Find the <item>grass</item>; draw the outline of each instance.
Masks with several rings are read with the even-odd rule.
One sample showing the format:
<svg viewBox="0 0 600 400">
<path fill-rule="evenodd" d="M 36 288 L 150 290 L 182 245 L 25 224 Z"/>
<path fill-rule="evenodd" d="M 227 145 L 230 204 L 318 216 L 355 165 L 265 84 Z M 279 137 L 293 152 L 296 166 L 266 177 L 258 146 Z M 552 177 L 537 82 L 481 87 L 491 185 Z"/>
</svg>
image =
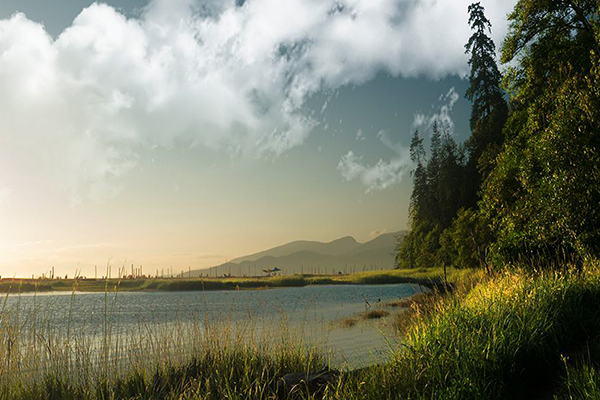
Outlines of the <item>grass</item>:
<svg viewBox="0 0 600 400">
<path fill-rule="evenodd" d="M 379 319 L 389 315 L 389 312 L 384 310 L 378 309 L 374 310 L 372 310 L 365 313 L 362 316 L 363 319 L 368 320 L 375 319 Z"/>
<path fill-rule="evenodd" d="M 347 317 L 349 318 L 345 318 L 340 321 L 340 325 L 345 328 L 350 328 L 356 325 L 358 321 L 358 318 L 354 317 Z"/>
<path fill-rule="evenodd" d="M 303 344 L 303 338 L 290 330 L 283 315 L 280 325 L 258 325 L 252 320 L 234 325 L 229 321 L 207 323 L 208 317 L 187 323 L 139 325 L 138 331 L 120 335 L 114 333 L 118 327 L 111 324 L 112 294 L 106 293 L 105 324 L 99 337 L 92 338 L 67 326 L 52 327 L 51 316 L 39 313 L 37 309 L 25 312 L 18 301 L 10 304 L 5 300 L 0 310 L 0 399 L 219 399 L 276 398 L 279 394 L 277 384 L 280 378 L 290 372 L 313 373 L 327 368 L 327 360 L 322 354 Z"/>
<path fill-rule="evenodd" d="M 580 275 L 569 273 L 560 274 L 530 275 L 523 273 L 509 273 L 491 278 L 468 290 L 439 298 L 435 305 L 435 311 L 416 315 L 414 325 L 409 329 L 404 347 L 390 363 L 365 369 L 348 381 L 339 394 L 341 398 L 354 399 L 397 398 L 458 399 L 530 398 L 548 388 L 560 390 L 554 386 L 565 372 L 561 355 L 578 353 L 587 345 L 588 341 L 600 333 L 600 273 L 587 272 Z"/>
<path fill-rule="evenodd" d="M 375 271 L 345 275 L 325 275 L 321 276 L 301 275 L 266 277 L 212 278 L 181 278 L 163 279 L 159 278 L 119 279 L 106 280 L 102 279 L 57 279 L 53 280 L 41 279 L 0 279 L 0 293 L 16 293 L 62 291 L 70 291 L 74 289 L 83 292 L 102 292 L 106 290 L 133 291 L 181 291 L 262 289 L 288 287 L 299 287 L 311 285 L 350 284 L 378 284 L 415 283 L 430 287 L 442 285 L 443 279 L 443 271 L 440 267 L 430 269 L 412 269 Z M 475 272 L 469 269 L 448 269 L 448 282 L 455 282 L 463 280 Z"/>
<path fill-rule="evenodd" d="M 442 284 L 444 275 L 443 268 L 422 268 L 418 269 L 401 269 L 378 271 L 359 273 L 348 275 L 339 276 L 336 280 L 340 282 L 346 282 L 356 284 L 378 284 L 401 283 L 408 283 L 435 284 L 437 285 Z M 469 269 L 464 269 L 448 268 L 447 275 L 448 282 L 451 283 L 462 281 L 479 272 Z"/>
<path fill-rule="evenodd" d="M 600 398 L 600 312 L 600 270 L 597 265 L 589 265 L 583 272 L 527 273 L 518 270 L 487 277 L 475 272 L 457 272 L 453 279 L 454 291 L 420 296 L 399 308 L 409 315 L 404 322 L 404 336 L 389 362 L 354 371 L 345 372 L 318 395 L 301 390 L 298 398 L 355 399 L 484 399 L 521 398 Z M 328 367 L 327 358 L 289 338 L 288 325 L 282 322 L 275 342 L 254 342 L 225 325 L 219 330 L 202 326 L 172 329 L 162 333 L 151 332 L 144 343 L 133 337 L 119 344 L 109 335 L 100 347 L 105 353 L 94 356 L 89 353 L 85 338 L 56 336 L 44 331 L 42 322 L 35 334 L 21 328 L 26 325 L 21 316 L 3 311 L 0 337 L 0 397 L 21 399 L 32 398 L 111 399 L 123 398 L 165 399 L 264 399 L 287 398 L 287 394 L 278 392 L 277 381 L 288 372 L 314 372 Z M 397 279 L 401 272 L 342 277 L 349 282 L 356 280 Z M 163 346 L 166 342 L 182 344 L 174 347 Z M 415 277 L 425 272 L 414 271 L 411 277 Z"/>
<path fill-rule="evenodd" d="M 387 311 L 382 309 L 375 309 L 360 314 L 357 316 L 344 318 L 339 321 L 339 325 L 344 328 L 350 328 L 354 326 L 361 320 L 370 320 L 381 319 L 391 314 Z"/>
<path fill-rule="evenodd" d="M 400 308 L 413 308 L 416 306 L 422 306 L 432 300 L 436 294 L 431 292 L 421 292 L 423 293 L 418 293 L 408 298 L 405 298 L 393 301 L 390 301 L 383 304 L 385 307 Z"/>
</svg>

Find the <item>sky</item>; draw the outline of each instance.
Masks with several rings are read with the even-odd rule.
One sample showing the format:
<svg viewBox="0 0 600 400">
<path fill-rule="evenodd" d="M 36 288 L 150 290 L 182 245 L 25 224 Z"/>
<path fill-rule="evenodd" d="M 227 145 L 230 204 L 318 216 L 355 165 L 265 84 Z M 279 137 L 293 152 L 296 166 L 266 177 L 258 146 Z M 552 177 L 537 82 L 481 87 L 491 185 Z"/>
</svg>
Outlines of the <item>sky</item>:
<svg viewBox="0 0 600 400">
<path fill-rule="evenodd" d="M 0 276 L 39 276 L 54 267 L 58 275 L 92 275 L 108 265 L 143 265 L 145 271 L 174 267 L 175 271 L 207 267 L 297 239 L 327 241 L 350 235 L 363 243 L 382 233 L 407 229 L 412 167 L 408 151 L 411 133 L 418 128 L 427 139 L 434 119 L 445 123 L 459 143 L 468 137 L 469 102 L 465 98 L 468 67 L 464 46 L 470 35 L 466 0 L 114 0 L 103 2 L 84 0 L 3 0 L 0 4 L 0 252 Z M 507 30 L 506 16 L 517 0 L 482 0 L 498 47 Z"/>
</svg>

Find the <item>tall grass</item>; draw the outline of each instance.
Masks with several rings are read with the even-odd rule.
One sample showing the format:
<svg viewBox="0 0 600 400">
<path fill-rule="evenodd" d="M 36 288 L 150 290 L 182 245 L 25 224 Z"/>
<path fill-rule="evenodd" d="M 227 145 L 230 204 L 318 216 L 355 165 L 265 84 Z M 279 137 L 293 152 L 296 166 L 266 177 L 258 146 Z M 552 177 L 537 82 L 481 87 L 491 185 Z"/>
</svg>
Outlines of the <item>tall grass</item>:
<svg viewBox="0 0 600 400">
<path fill-rule="evenodd" d="M 405 337 L 389 362 L 344 373 L 320 394 L 301 392 L 300 398 L 357 399 L 481 399 L 526 398 L 556 395 L 560 398 L 599 398 L 600 376 L 598 365 L 600 351 L 595 351 L 600 333 L 600 273 L 597 265 L 584 270 L 533 274 L 515 270 L 489 277 L 472 273 L 455 282 L 453 291 L 422 298 L 411 305 L 411 322 L 407 324 Z M 264 399 L 287 398 L 276 389 L 279 378 L 290 372 L 313 372 L 329 367 L 326 357 L 304 346 L 300 337 L 295 336 L 284 319 L 274 332 L 262 332 L 261 337 L 274 336 L 275 340 L 257 340 L 252 326 L 235 326 L 229 321 L 214 325 L 200 320 L 190 324 L 140 326 L 138 334 L 125 336 L 112 333 L 110 326 L 110 301 L 106 301 L 107 322 L 101 337 L 95 340 L 71 330 L 56 332 L 47 324 L 47 316 L 40 314 L 24 315 L 18 306 L 3 308 L 0 314 L 0 397 L 14 399 L 56 398 L 79 399 L 117 399 L 121 398 L 168 399 Z M 581 354 L 592 354 L 587 363 L 576 362 Z"/>
<path fill-rule="evenodd" d="M 327 367 L 326 358 L 304 344 L 302 337 L 289 330 L 284 315 L 278 325 L 262 325 L 250 320 L 235 324 L 225 318 L 219 322 L 207 315 L 187 323 L 178 322 L 166 324 L 139 324 L 137 332 L 119 332 L 111 321 L 116 294 L 106 292 L 104 310 L 104 323 L 100 335 L 89 335 L 80 325 L 77 330 L 69 324 L 59 327 L 53 325 L 52 316 L 38 308 L 25 310 L 18 299 L 10 305 L 5 297 L 0 314 L 0 399 L 118 399 L 141 398 L 147 399 L 186 398 L 212 399 L 273 398 L 277 395 L 277 379 L 290 372 L 314 372 Z"/>
<path fill-rule="evenodd" d="M 533 275 L 510 272 L 489 279 L 470 290 L 441 298 L 434 311 L 419 317 L 409 332 L 404 347 L 389 364 L 371 367 L 351 376 L 345 385 L 341 387 L 336 396 L 345 399 L 407 398 L 418 399 L 472 399 L 529 398 L 559 381 L 564 369 L 561 355 L 576 353 L 586 347 L 587 341 L 600 333 L 600 275 L 596 272 Z"/>
<path fill-rule="evenodd" d="M 565 358 L 565 375 L 562 381 L 562 385 L 558 394 L 555 398 L 575 400 L 581 399 L 594 400 L 600 400 L 600 371 L 597 356 L 594 361 L 588 358 L 573 365 L 569 365 L 568 361 Z"/>
</svg>

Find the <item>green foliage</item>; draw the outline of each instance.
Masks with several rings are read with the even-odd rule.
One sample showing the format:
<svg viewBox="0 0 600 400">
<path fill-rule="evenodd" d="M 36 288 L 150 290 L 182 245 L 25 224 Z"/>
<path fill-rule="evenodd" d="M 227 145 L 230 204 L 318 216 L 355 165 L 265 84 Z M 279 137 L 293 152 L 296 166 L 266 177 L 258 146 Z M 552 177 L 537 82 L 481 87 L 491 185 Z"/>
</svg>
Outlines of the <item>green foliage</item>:
<svg viewBox="0 0 600 400">
<path fill-rule="evenodd" d="M 510 97 L 510 115 L 500 87 L 501 76 L 496 65 L 494 44 L 488 36 L 490 25 L 479 2 L 471 5 L 469 23 L 474 32 L 465 48 L 470 55 L 470 85 L 466 95 L 473 105 L 470 123 L 471 135 L 466 144 L 469 156 L 467 162 L 438 131 L 433 133 L 429 163 L 422 162 L 422 142 L 414 138 L 415 187 L 411 204 L 412 231 L 398 250 L 398 266 L 452 265 L 500 265 L 526 259 L 538 267 L 569 259 L 581 263 L 586 257 L 600 257 L 600 142 L 600 30 L 598 2 L 591 0 L 520 0 L 509 17 L 510 29 L 502 47 L 502 62 L 513 62 L 504 77 L 504 86 Z"/>
<path fill-rule="evenodd" d="M 464 147 L 458 145 L 442 125 L 442 132 L 438 125 L 434 124 L 430 148 L 430 158 L 426 162 L 423 141 L 416 131 L 411 142 L 411 158 L 416 167 L 413 172 L 414 184 L 410 207 L 411 231 L 399 246 L 396 261 L 397 268 L 445 266 L 473 267 L 482 265 L 491 237 L 482 213 L 474 212 L 482 179 L 489 174 L 503 142 L 502 129 L 506 120 L 508 111 L 500 86 L 501 76 L 495 61 L 495 46 L 489 35 L 491 25 L 484 14 L 484 10 L 479 2 L 469 6 L 469 23 L 474 32 L 465 47 L 471 55 L 469 62 L 471 68 L 470 83 L 466 96 L 472 103 L 473 107 L 470 121 L 471 135 Z"/>
<path fill-rule="evenodd" d="M 579 260 L 600 254 L 600 216 L 596 207 L 600 201 L 600 105 L 598 57 L 595 50 L 598 46 L 598 5 L 592 1 L 568 2 L 521 0 L 511 15 L 511 28 L 503 47 L 503 60 L 509 61 L 518 56 L 520 62 L 505 79 L 511 98 L 512 112 L 505 128 L 507 142 L 485 184 L 482 209 L 490 221 L 497 239 L 492 248 L 492 259 L 497 265 L 525 258 L 535 259 L 538 266 L 548 259 L 554 261 L 559 257 Z"/>
<path fill-rule="evenodd" d="M 439 239 L 440 231 L 438 227 L 429 228 L 426 224 L 413 219 L 412 229 L 404 238 L 399 247 L 396 259 L 396 268 L 402 269 L 413 268 L 428 268 L 438 266 L 437 253 L 439 249 Z"/>
<path fill-rule="evenodd" d="M 476 268 L 486 265 L 487 246 L 491 241 L 491 233 L 486 221 L 478 211 L 467 209 L 461 209 L 458 213 L 451 227 L 445 230 L 440 239 L 440 255 L 443 259 L 444 265 L 451 265 L 457 267 Z"/>
<path fill-rule="evenodd" d="M 416 130 L 411 143 L 411 157 L 416 166 L 413 172 L 414 180 L 414 187 L 411 199 L 410 211 L 412 224 L 411 231 L 403 239 L 398 250 L 396 262 L 398 268 L 424 267 L 432 267 L 441 265 L 438 253 L 440 246 L 439 238 L 442 232 L 451 225 L 455 215 L 464 202 L 464 181 L 465 159 L 463 148 L 458 146 L 446 128 L 434 123 L 430 149 L 430 158 L 425 165 L 425 153 L 423 147 L 423 141 Z"/>
</svg>

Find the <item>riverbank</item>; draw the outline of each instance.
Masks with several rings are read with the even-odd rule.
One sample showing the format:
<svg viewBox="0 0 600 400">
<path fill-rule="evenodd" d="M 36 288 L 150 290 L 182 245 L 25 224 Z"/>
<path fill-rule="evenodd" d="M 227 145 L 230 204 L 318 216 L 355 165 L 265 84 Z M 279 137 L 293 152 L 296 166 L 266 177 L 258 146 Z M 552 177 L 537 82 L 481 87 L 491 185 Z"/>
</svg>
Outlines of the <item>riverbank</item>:
<svg viewBox="0 0 600 400">
<path fill-rule="evenodd" d="M 445 283 L 443 269 L 439 268 L 424 269 L 383 270 L 345 275 L 300 275 L 265 277 L 197 278 L 170 278 L 166 279 L 158 278 L 120 279 L 53 279 L 0 279 L 0 293 L 64 292 L 69 291 L 85 292 L 140 291 L 182 291 L 265 289 L 287 287 L 299 287 L 311 285 L 375 284 L 389 284 L 406 283 L 417 284 L 430 288 L 442 288 Z M 450 268 L 447 272 L 447 278 L 449 285 L 475 273 L 471 270 Z"/>
<path fill-rule="evenodd" d="M 87 368 L 76 368 L 78 364 L 60 356 L 67 349 L 49 346 L 31 350 L 31 354 L 56 359 L 42 378 L 26 384 L 6 369 L 0 391 L 4 398 L 26 399 L 47 398 L 97 399 L 101 398 L 246 399 L 296 398 L 319 399 L 377 399 L 410 398 L 417 399 L 600 398 L 600 314 L 600 267 L 595 264 L 586 266 L 583 271 L 528 273 L 517 270 L 488 275 L 478 272 L 471 272 L 453 281 L 454 291 L 426 296 L 397 305 L 410 310 L 404 323 L 402 340 L 391 341 L 392 356 L 389 362 L 353 371 L 332 371 L 326 354 L 303 345 L 302 338 L 293 337 L 284 321 L 276 343 L 253 343 L 229 326 L 192 333 L 169 332 L 167 340 L 149 332 L 150 342 L 136 343 L 148 352 L 155 352 L 163 339 L 176 343 L 192 342 L 191 351 L 184 354 L 156 353 L 152 362 L 135 362 L 139 349 L 127 342 L 121 349 L 133 361 L 126 368 L 109 362 L 88 365 L 85 357 L 76 360 Z M 317 376 L 310 385 L 300 384 L 292 389 L 281 386 L 282 378 L 289 376 Z M 0 355 L 6 354 L 8 340 L 0 343 Z M 67 343 L 74 349 L 81 345 L 75 340 Z M 19 339 L 20 335 L 14 333 L 10 338 Z M 18 368 L 18 364 L 11 364 L 8 368 Z"/>
</svg>

